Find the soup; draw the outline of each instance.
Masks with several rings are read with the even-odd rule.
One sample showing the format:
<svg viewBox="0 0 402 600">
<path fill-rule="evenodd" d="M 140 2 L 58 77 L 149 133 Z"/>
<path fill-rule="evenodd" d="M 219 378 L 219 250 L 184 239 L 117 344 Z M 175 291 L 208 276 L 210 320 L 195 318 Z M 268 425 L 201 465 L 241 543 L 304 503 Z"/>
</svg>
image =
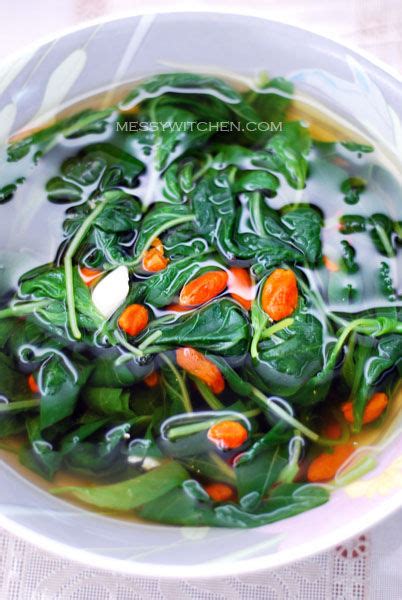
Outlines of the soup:
<svg viewBox="0 0 402 600">
<path fill-rule="evenodd" d="M 179 525 L 253 527 L 289 517 L 327 502 L 342 473 L 360 472 L 354 456 L 361 434 L 381 431 L 391 410 L 400 376 L 402 352 L 401 296 L 398 287 L 398 257 L 402 236 L 399 174 L 385 153 L 351 126 L 313 111 L 314 104 L 296 95 L 290 82 L 280 78 L 262 83 L 259 88 L 240 91 L 215 77 L 180 73 L 159 75 L 140 84 L 112 106 L 102 107 L 103 98 L 88 99 L 87 108 L 72 106 L 67 117 L 11 142 L 3 152 L 0 186 L 1 243 L 0 324 L 0 434 L 3 448 L 17 452 L 22 466 L 49 482 L 49 491 L 114 514 Z"/>
</svg>

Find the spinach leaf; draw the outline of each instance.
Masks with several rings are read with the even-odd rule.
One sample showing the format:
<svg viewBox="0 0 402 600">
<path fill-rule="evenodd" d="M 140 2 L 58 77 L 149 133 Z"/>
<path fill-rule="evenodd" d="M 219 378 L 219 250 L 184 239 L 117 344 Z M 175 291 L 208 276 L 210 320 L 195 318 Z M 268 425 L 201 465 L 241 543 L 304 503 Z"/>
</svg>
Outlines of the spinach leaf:
<svg viewBox="0 0 402 600">
<path fill-rule="evenodd" d="M 42 429 L 50 426 L 58 422 L 71 415 L 75 408 L 80 392 L 81 387 L 84 385 L 90 374 L 90 367 L 85 364 L 81 364 L 76 360 L 73 364 L 68 356 L 59 352 L 52 354 L 45 359 L 39 371 L 38 380 L 41 391 L 40 414 L 40 424 Z"/>
<path fill-rule="evenodd" d="M 27 418 L 26 425 L 29 444 L 21 447 L 19 455 L 20 462 L 25 466 L 38 474 L 48 480 L 52 480 L 56 472 L 60 469 L 62 462 L 62 454 L 56 450 L 51 442 L 43 436 L 41 429 L 39 417 Z"/>
<path fill-rule="evenodd" d="M 242 498 L 251 494 L 256 494 L 260 497 L 266 493 L 278 479 L 280 474 L 288 462 L 287 447 L 276 446 L 272 448 L 267 447 L 250 457 L 241 455 L 241 459 L 236 463 L 235 468 L 239 497 Z"/>
<path fill-rule="evenodd" d="M 382 261 L 380 267 L 378 274 L 378 284 L 379 290 L 384 297 L 390 302 L 394 302 L 397 297 L 396 292 L 393 281 L 390 265 L 384 261 Z"/>
<path fill-rule="evenodd" d="M 87 146 L 76 156 L 64 161 L 61 167 L 62 175 L 68 180 L 82 186 L 92 185 L 98 180 L 107 167 L 109 170 L 114 169 L 114 185 L 122 184 L 129 187 L 133 186 L 136 179 L 144 169 L 144 164 L 136 158 L 111 143 L 95 143 Z"/>
<path fill-rule="evenodd" d="M 307 128 L 303 127 L 300 122 L 296 122 L 285 123 L 281 132 L 275 134 L 271 137 L 266 145 L 264 156 L 260 156 L 252 162 L 257 166 L 262 166 L 270 169 L 283 175 L 291 186 L 297 189 L 304 188 L 307 175 L 308 164 L 307 160 L 311 146 L 311 140 Z"/>
<path fill-rule="evenodd" d="M 308 206 L 297 206 L 284 214 L 281 220 L 284 225 L 290 230 L 293 243 L 304 255 L 307 261 L 311 264 L 315 264 L 322 259 L 322 255 L 321 240 L 320 235 L 323 222 L 321 215 L 312 207 Z"/>
<path fill-rule="evenodd" d="M 218 94 L 222 101 L 228 104 L 235 114 L 244 119 L 252 121 L 257 121 L 258 117 L 251 107 L 243 100 L 242 96 L 227 83 L 217 78 L 206 75 L 196 74 L 183 72 L 183 73 L 160 74 L 150 78 L 131 92 L 124 101 L 123 106 L 132 106 L 148 98 L 159 96 L 162 92 L 166 91 L 170 94 L 186 92 L 190 94 L 198 91 L 203 94 L 216 96 Z"/>
<path fill-rule="evenodd" d="M 273 193 L 280 187 L 280 183 L 277 177 L 271 173 L 267 171 L 255 169 L 256 170 L 244 170 L 237 173 L 233 186 L 233 191 L 236 193 L 257 191 L 262 190 Z"/>
<path fill-rule="evenodd" d="M 246 99 L 256 111 L 262 121 L 269 122 L 272 127 L 272 123 L 277 127 L 281 126 L 284 119 L 286 110 L 289 108 L 294 88 L 292 83 L 281 77 L 277 77 L 260 84 L 258 92 L 253 90 L 246 94 Z"/>
<path fill-rule="evenodd" d="M 359 269 L 359 267 L 355 260 L 356 252 L 351 244 L 344 239 L 341 243 L 343 250 L 343 254 L 341 264 L 344 269 L 347 273 L 352 274 L 356 273 Z"/>
<path fill-rule="evenodd" d="M 96 123 L 106 123 L 108 119 L 114 113 L 114 108 L 109 108 L 102 111 L 94 111 L 90 109 L 85 110 L 60 121 L 49 127 L 42 129 L 27 137 L 10 145 L 7 150 L 8 158 L 8 162 L 16 162 L 21 160 L 29 154 L 34 161 L 47 152 L 56 144 L 60 135 L 67 137 L 73 136 L 79 132 L 86 133 L 88 127 L 92 126 Z"/>
<path fill-rule="evenodd" d="M 94 221 L 93 227 L 98 228 L 108 233 L 124 233 L 138 230 L 138 224 L 141 219 L 142 213 L 140 202 L 137 198 L 123 192 L 121 192 L 118 196 L 106 203 L 102 211 Z M 91 203 L 87 202 L 71 208 L 66 213 L 66 218 L 63 224 L 63 228 L 66 235 L 73 235 L 93 209 L 94 199 Z"/>
<path fill-rule="evenodd" d="M 37 300 L 41 299 L 50 301 L 36 313 L 41 323 L 45 323 L 55 327 L 55 331 L 65 335 L 68 323 L 66 303 L 66 283 L 65 270 L 60 267 L 55 267 L 48 265 L 44 265 L 27 273 L 21 278 L 19 288 L 19 296 L 23 299 Z M 76 267 L 73 273 L 75 306 L 78 314 L 79 323 L 88 331 L 96 331 L 104 321 L 103 317 L 98 313 L 92 301 L 88 288 L 81 278 Z"/>
<path fill-rule="evenodd" d="M 54 177 L 47 182 L 46 187 L 48 200 L 53 203 L 60 204 L 65 204 L 77 202 L 82 199 L 82 191 L 80 187 L 59 177 Z"/>
<path fill-rule="evenodd" d="M 187 472 L 177 463 L 170 461 L 161 466 L 154 469 L 149 472 L 129 480 L 116 483 L 111 485 L 92 487 L 85 487 L 71 486 L 53 489 L 53 493 L 62 494 L 68 493 L 82 501 L 97 507 L 112 510 L 121 510 L 125 511 L 134 509 L 151 501 L 163 495 L 178 486 L 187 478 Z"/>
<path fill-rule="evenodd" d="M 88 409 L 101 416 L 116 417 L 132 417 L 134 413 L 132 411 L 130 407 L 130 392 L 122 388 L 102 387 L 87 387 L 82 391 L 82 396 L 86 405 L 88 406 Z"/>
<path fill-rule="evenodd" d="M 382 337 L 380 341 L 370 351 L 370 347 L 356 346 L 354 353 L 355 372 L 354 387 L 351 394 L 353 403 L 354 422 L 353 427 L 354 431 L 360 431 L 362 426 L 363 415 L 366 404 L 374 392 L 377 385 L 384 386 L 385 382 L 384 379 L 387 374 L 395 376 L 399 371 L 399 378 L 402 374 L 402 336 L 397 334 Z"/>
<path fill-rule="evenodd" d="M 299 402 L 298 394 L 315 374 L 321 371 L 323 364 L 323 327 L 316 317 L 309 313 L 299 311 L 293 315 L 293 323 L 273 335 L 268 339 L 260 342 L 258 349 L 258 356 L 253 361 L 253 368 L 266 386 L 270 393 L 281 396 L 292 397 L 294 402 Z M 313 403 L 317 400 L 313 394 L 308 403 Z"/>
<path fill-rule="evenodd" d="M 378 252 L 386 256 L 391 257 L 395 256 L 396 250 L 395 242 L 398 235 L 398 222 L 392 221 L 388 215 L 381 213 L 375 213 L 369 217 L 365 217 L 361 215 L 353 214 L 343 215 L 340 219 L 340 226 L 341 232 L 345 235 L 356 233 L 368 232 L 373 243 Z"/>
<path fill-rule="evenodd" d="M 163 235 L 162 240 L 166 255 L 172 260 L 179 260 L 186 257 L 193 257 L 193 260 L 202 259 L 202 255 L 206 252 L 212 251 L 207 241 L 202 235 L 197 235 L 192 223 L 187 223 L 174 228 Z"/>
<path fill-rule="evenodd" d="M 151 244 L 153 240 L 165 231 L 182 223 L 191 222 L 194 218 L 187 205 L 181 204 L 169 204 L 160 202 L 154 204 L 150 211 L 146 214 L 142 221 L 134 251 L 135 257 L 139 260 L 142 254 Z"/>
<path fill-rule="evenodd" d="M 329 497 L 328 491 L 324 487 L 301 484 L 283 484 L 272 490 L 270 496 L 258 505 L 258 509 L 249 512 L 231 504 L 227 504 L 215 506 L 205 497 L 193 481 L 183 483 L 181 488 L 175 489 L 159 499 L 149 503 L 139 511 L 139 515 L 144 518 L 171 524 L 192 526 L 203 525 L 226 527 L 255 527 L 274 522 L 281 519 L 290 517 L 318 506 L 328 501 Z"/>
<path fill-rule="evenodd" d="M 360 199 L 360 194 L 366 189 L 367 183 L 365 180 L 359 177 L 352 177 L 343 181 L 341 185 L 341 190 L 344 194 L 344 199 L 345 203 L 352 205 L 357 204 Z"/>
<path fill-rule="evenodd" d="M 165 349 L 173 349 L 179 346 L 190 346 L 202 351 L 213 352 L 225 356 L 242 355 L 247 349 L 249 343 L 250 333 L 249 325 L 246 316 L 236 303 L 226 299 L 222 299 L 213 302 L 201 309 L 180 317 L 173 323 L 163 324 L 160 335 L 151 350 L 156 352 L 158 348 Z M 158 321 L 154 321 L 152 331 L 158 328 Z M 141 341 L 147 338 L 140 338 Z"/>
<path fill-rule="evenodd" d="M 184 412 L 192 412 L 192 408 L 189 393 L 182 373 L 166 355 L 162 355 L 162 357 L 164 364 L 161 369 L 161 381 L 163 392 L 165 402 L 167 406 L 167 414 L 172 415 Z"/>
<path fill-rule="evenodd" d="M 26 380 L 18 371 L 12 359 L 4 353 L 0 351 L 0 395 L 8 400 L 9 402 L 25 400 L 29 398 L 31 394 L 30 394 Z"/>
<path fill-rule="evenodd" d="M 63 119 L 48 127 L 40 130 L 31 135 L 9 145 L 7 149 L 7 163 L 13 163 L 18 162 L 21 175 L 12 183 L 8 183 L 0 189 L 0 203 L 10 200 L 19 185 L 21 185 L 32 170 L 32 164 L 36 165 L 40 158 L 49 152 L 57 143 L 61 136 L 67 138 L 94 132 L 98 133 L 106 130 L 109 123 L 115 117 L 114 108 L 113 107 L 100 111 L 94 111 L 90 109 L 82 111 L 67 118 Z"/>
<path fill-rule="evenodd" d="M 136 362 L 132 360 L 120 363 L 115 362 L 121 355 L 117 349 L 105 348 L 100 356 L 91 362 L 93 369 L 89 381 L 90 385 L 96 388 L 103 388 L 108 387 L 112 388 L 129 387 L 143 380 L 152 370 L 152 364 L 140 365 Z"/>
<path fill-rule="evenodd" d="M 64 452 L 64 459 L 63 464 L 68 471 L 93 478 L 114 478 L 118 477 L 127 472 L 127 437 L 133 425 L 132 421 L 121 423 L 105 432 L 102 438 L 95 434 L 95 439 L 85 439 L 90 436 L 82 436 L 84 441 L 78 440 L 75 444 L 68 443 L 72 440 L 68 436 L 67 441 L 62 441 L 62 448 Z"/>
<path fill-rule="evenodd" d="M 230 260 L 234 258 L 238 254 L 238 250 L 232 242 L 233 229 L 235 218 L 235 206 L 233 194 L 227 174 L 211 171 L 208 176 L 205 176 L 196 186 L 191 196 L 191 201 L 196 220 L 195 223 L 197 231 L 206 236 L 209 242 L 214 243 L 221 254 L 226 258 Z"/>
<path fill-rule="evenodd" d="M 302 205 L 284 207 L 282 216 L 276 211 L 269 207 L 266 200 L 261 194 L 255 193 L 247 195 L 251 224 L 258 238 L 252 234 L 245 234 L 237 236 L 238 240 L 256 252 L 257 261 L 267 269 L 283 262 L 294 262 L 298 263 L 307 262 L 314 264 L 320 261 L 322 255 L 321 238 L 322 217 L 314 207 Z"/>
</svg>

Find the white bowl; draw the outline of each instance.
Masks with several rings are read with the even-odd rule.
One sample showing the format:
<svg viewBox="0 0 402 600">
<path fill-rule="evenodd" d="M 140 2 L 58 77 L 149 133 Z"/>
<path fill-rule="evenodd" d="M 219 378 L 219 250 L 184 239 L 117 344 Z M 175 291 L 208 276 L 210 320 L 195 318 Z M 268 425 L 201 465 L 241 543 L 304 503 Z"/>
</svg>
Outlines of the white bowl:
<svg viewBox="0 0 402 600">
<path fill-rule="evenodd" d="M 94 24 L 68 32 L 63 36 L 35 47 L 2 65 L 0 69 L 0 136 L 4 141 L 9 134 L 27 126 L 30 122 L 94 93 L 159 72 L 179 70 L 203 71 L 230 74 L 247 79 L 264 70 L 272 76 L 281 75 L 290 78 L 300 90 L 307 92 L 387 146 L 392 155 L 402 148 L 400 121 L 402 110 L 402 85 L 396 78 L 365 58 L 332 41 L 293 27 L 257 18 L 226 14 L 194 13 L 179 13 L 148 16 L 131 16 Z M 49 551 L 94 566 L 148 577 L 213 577 L 248 572 L 281 565 L 323 550 L 374 524 L 402 504 L 402 438 L 397 430 L 379 452 L 378 468 L 362 481 L 360 488 L 352 485 L 336 493 L 328 504 L 288 520 L 251 530 L 229 530 L 209 528 L 184 528 L 128 522 L 92 513 L 53 496 L 26 479 L 5 461 L 0 463 L 0 525 Z"/>
</svg>

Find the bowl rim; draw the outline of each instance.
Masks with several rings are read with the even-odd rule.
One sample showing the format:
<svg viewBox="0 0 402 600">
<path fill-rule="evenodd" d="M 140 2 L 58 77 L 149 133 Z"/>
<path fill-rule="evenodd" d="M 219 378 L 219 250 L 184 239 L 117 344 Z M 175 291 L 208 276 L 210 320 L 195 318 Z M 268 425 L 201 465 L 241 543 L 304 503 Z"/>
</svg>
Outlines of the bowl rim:
<svg viewBox="0 0 402 600">
<path fill-rule="evenodd" d="M 105 556 L 86 550 L 82 550 L 55 540 L 34 531 L 0 512 L 0 526 L 9 532 L 45 551 L 53 553 L 61 558 L 110 572 L 153 579 L 216 579 L 224 577 L 252 573 L 282 567 L 290 563 L 307 558 L 330 549 L 375 526 L 402 506 L 402 489 L 388 498 L 381 497 L 381 503 L 358 518 L 352 524 L 348 523 L 332 532 L 296 545 L 293 549 L 280 550 L 270 554 L 232 563 L 216 560 L 188 566 L 178 564 L 158 565 L 156 573 L 155 564 Z M 243 17 L 263 21 L 306 36 L 310 40 L 348 50 L 352 55 L 385 74 L 395 83 L 402 84 L 402 73 L 379 58 L 349 42 L 340 42 L 329 35 L 325 35 L 275 19 L 269 18 L 257 10 L 224 7 L 219 5 L 219 0 L 213 9 L 200 7 L 184 10 L 166 10 L 159 7 L 156 11 L 144 4 L 139 11 L 118 11 L 71 26 L 59 29 L 55 34 L 45 35 L 0 59 L 0 73 L 7 72 L 7 68 L 19 61 L 32 55 L 45 45 L 59 40 L 72 34 L 101 25 L 132 18 L 151 18 L 160 15 L 170 15 L 178 17 L 191 14 L 195 18 L 202 15 Z"/>
<path fill-rule="evenodd" d="M 320 553 L 330 550 L 375 526 L 402 506 L 402 489 L 390 498 L 382 499 L 380 516 L 378 507 L 366 513 L 352 524 L 348 523 L 330 533 L 298 545 L 291 549 L 282 550 L 274 553 L 232 563 L 217 560 L 188 566 L 179 564 L 158 565 L 156 570 L 155 563 L 138 562 L 134 560 L 118 559 L 105 556 L 86 550 L 81 550 L 67 544 L 61 543 L 46 536 L 35 532 L 0 513 L 0 525 L 10 533 L 37 547 L 62 559 L 68 560 L 94 568 L 126 575 L 159 580 L 186 579 L 213 580 L 224 577 L 250 574 L 283 567 L 294 562 L 303 560 Z"/>
</svg>

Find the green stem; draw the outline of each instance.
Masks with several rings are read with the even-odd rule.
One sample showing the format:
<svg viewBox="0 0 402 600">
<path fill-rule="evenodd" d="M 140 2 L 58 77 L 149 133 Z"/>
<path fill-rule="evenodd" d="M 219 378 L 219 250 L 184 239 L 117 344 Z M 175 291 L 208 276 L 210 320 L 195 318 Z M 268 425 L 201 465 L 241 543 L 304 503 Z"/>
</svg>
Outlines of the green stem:
<svg viewBox="0 0 402 600">
<path fill-rule="evenodd" d="M 241 420 L 245 417 L 250 418 L 256 416 L 261 413 L 259 409 L 255 409 L 236 414 L 235 413 L 218 418 L 214 418 L 187 425 L 181 425 L 170 429 L 167 434 L 169 439 L 173 440 L 200 432 L 210 428 L 214 424 L 230 419 L 231 420 Z"/>
<path fill-rule="evenodd" d="M 148 336 L 143 342 L 139 344 L 138 349 L 142 351 L 155 341 L 162 335 L 162 331 L 161 330 L 157 330 Z"/>
<path fill-rule="evenodd" d="M 26 315 L 31 314 L 48 304 L 48 300 L 42 300 L 40 301 L 36 301 L 12 305 L 7 308 L 0 311 L 0 319 L 3 319 L 13 317 L 17 317 Z"/>
<path fill-rule="evenodd" d="M 230 482 L 235 483 L 236 479 L 236 476 L 234 472 L 233 468 L 230 467 L 226 461 L 222 459 L 219 455 L 214 452 L 210 452 L 208 455 L 212 462 L 214 462 L 219 472 L 223 473 Z"/>
<path fill-rule="evenodd" d="M 362 457 L 355 462 L 353 461 L 351 465 L 346 468 L 335 481 L 334 488 L 340 488 L 351 483 L 357 479 L 359 479 L 364 475 L 373 470 L 378 464 L 376 459 L 371 455 L 367 455 Z"/>
<path fill-rule="evenodd" d="M 4 413 L 15 412 L 25 410 L 29 410 L 29 409 L 38 407 L 40 403 L 40 399 L 33 399 L 31 400 L 27 400 L 11 402 L 7 403 L 3 402 L 0 403 L 0 413 Z"/>
<path fill-rule="evenodd" d="M 115 337 L 117 341 L 133 355 L 136 357 L 141 357 L 143 356 L 143 352 L 137 348 L 133 346 L 128 342 L 120 331 L 116 331 L 115 333 Z"/>
<path fill-rule="evenodd" d="M 199 170 L 194 173 L 193 177 L 193 181 L 195 181 L 201 178 L 204 174 L 210 167 L 212 163 L 213 159 L 212 160 L 212 155 L 208 153 L 207 155 L 206 153 L 206 160 L 204 164 Z"/>
<path fill-rule="evenodd" d="M 262 332 L 261 337 L 263 339 L 267 339 L 284 329 L 288 327 L 291 327 L 294 322 L 294 318 L 287 318 L 276 323 Z"/>
<path fill-rule="evenodd" d="M 375 229 L 380 240 L 383 245 L 387 255 L 389 258 L 393 258 L 395 255 L 395 253 L 390 243 L 386 233 L 384 230 L 384 228 L 377 224 L 375 224 Z"/>
<path fill-rule="evenodd" d="M 93 223 L 102 211 L 107 201 L 106 199 L 96 206 L 88 217 L 84 221 L 76 233 L 71 242 L 65 255 L 64 262 L 67 307 L 69 324 L 73 337 L 79 339 L 82 337 L 78 325 L 75 304 L 74 289 L 73 266 L 73 258 L 81 243 L 87 234 Z"/>
<path fill-rule="evenodd" d="M 350 334 L 355 331 L 368 335 L 374 334 L 378 329 L 378 321 L 375 319 L 356 319 L 348 324 L 342 331 L 340 336 L 331 352 L 326 365 L 324 371 L 332 370 L 335 366 L 337 358 L 345 343 Z"/>
<path fill-rule="evenodd" d="M 149 347 L 148 345 L 143 353 L 143 355 L 147 355 L 159 353 L 164 352 L 169 350 L 171 348 L 168 346 L 161 346 L 155 345 L 151 346 L 151 344 Z"/>
<path fill-rule="evenodd" d="M 304 425 L 275 402 L 268 398 L 259 390 L 253 386 L 252 388 L 254 396 L 258 400 L 270 411 L 278 417 L 286 422 L 294 428 L 297 429 L 307 437 L 315 442 L 318 441 L 320 436 Z"/>
<path fill-rule="evenodd" d="M 337 326 L 343 327 L 347 325 L 347 321 L 331 312 L 326 305 L 319 291 L 313 289 L 306 284 L 301 277 L 297 277 L 298 283 L 306 297 L 312 298 L 311 299 L 317 310 L 317 311 L 321 313 L 326 321 L 333 321 Z M 330 326 L 329 322 L 328 324 L 329 328 Z"/>
<path fill-rule="evenodd" d="M 191 376 L 191 378 L 194 382 L 200 394 L 204 400 L 212 410 L 217 411 L 223 410 L 226 408 L 220 401 L 206 384 L 195 376 Z"/>
<path fill-rule="evenodd" d="M 291 447 L 293 451 L 292 455 L 289 457 L 289 461 L 288 463 L 281 472 L 278 481 L 282 483 L 291 483 L 294 479 L 299 469 L 299 462 L 303 445 L 303 441 L 300 435 L 300 431 L 296 430 L 294 432 L 295 436 L 293 439 L 293 444 Z"/>
<path fill-rule="evenodd" d="M 140 263 L 142 259 L 144 252 L 150 247 L 152 243 L 155 238 L 160 236 L 163 232 L 178 225 L 195 220 L 195 216 L 192 214 L 188 215 L 182 216 L 167 222 L 162 225 L 158 228 L 153 231 L 153 234 L 147 242 L 141 252 L 139 256 L 132 260 L 124 263 L 127 267 L 134 267 Z"/>
<path fill-rule="evenodd" d="M 268 315 L 266 315 L 265 319 L 261 321 L 259 327 L 255 329 L 252 339 L 250 349 L 250 354 L 252 358 L 257 359 L 258 357 L 258 344 L 261 338 L 262 333 L 269 319 Z"/>
<path fill-rule="evenodd" d="M 181 398 L 182 402 L 185 412 L 190 413 L 193 411 L 189 394 L 186 386 L 180 373 L 172 361 L 164 354 L 160 354 L 160 357 L 165 363 L 174 375 L 179 385 L 181 393 Z"/>
<path fill-rule="evenodd" d="M 252 218 L 254 228 L 259 236 L 264 238 L 268 237 L 264 225 L 264 221 L 261 209 L 262 207 L 262 196 L 261 192 L 251 192 L 249 196 L 250 214 Z"/>
<path fill-rule="evenodd" d="M 124 364 L 133 360 L 133 355 L 131 352 L 128 354 L 122 354 L 117 358 L 115 359 L 114 363 L 113 363 L 115 367 L 118 367 Z"/>
</svg>

